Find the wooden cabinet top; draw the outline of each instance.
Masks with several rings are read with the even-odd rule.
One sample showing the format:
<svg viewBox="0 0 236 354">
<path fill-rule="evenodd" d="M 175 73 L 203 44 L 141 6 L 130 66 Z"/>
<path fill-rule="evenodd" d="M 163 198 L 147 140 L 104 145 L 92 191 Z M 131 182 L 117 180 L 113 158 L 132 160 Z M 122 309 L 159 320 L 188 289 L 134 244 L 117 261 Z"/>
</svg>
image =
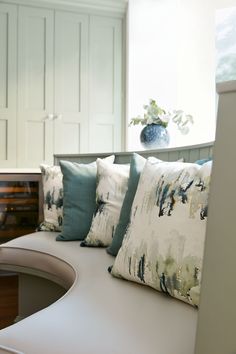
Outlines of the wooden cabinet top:
<svg viewBox="0 0 236 354">
<path fill-rule="evenodd" d="M 1 169 L 0 167 L 0 175 L 3 174 L 41 174 L 41 172 L 39 168 L 32 169 L 26 168 L 9 168 Z"/>
</svg>

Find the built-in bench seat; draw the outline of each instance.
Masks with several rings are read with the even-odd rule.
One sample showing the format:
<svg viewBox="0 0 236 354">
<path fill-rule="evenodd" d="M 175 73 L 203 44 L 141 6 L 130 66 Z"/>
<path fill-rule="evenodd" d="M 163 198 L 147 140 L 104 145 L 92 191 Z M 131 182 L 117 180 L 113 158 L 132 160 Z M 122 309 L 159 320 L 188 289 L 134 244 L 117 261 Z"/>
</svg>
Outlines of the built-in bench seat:
<svg viewBox="0 0 236 354">
<path fill-rule="evenodd" d="M 108 255 L 104 249 L 98 248 L 81 248 L 78 242 L 55 242 L 56 233 L 48 232 L 39 232 L 34 234 L 21 237 L 0 246 L 1 269 L 14 270 L 21 273 L 29 273 L 42 276 L 63 286 L 68 291 L 59 300 L 46 308 L 5 329 L 0 331 L 0 353 L 51 354 L 172 354 L 193 354 L 198 311 L 191 306 L 172 298 L 166 296 L 148 287 L 114 278 L 107 272 L 107 268 L 114 262 L 114 258 Z"/>
<path fill-rule="evenodd" d="M 19 273 L 19 313 L 18 322 L 12 326 L 0 331 L 0 353 L 49 354 L 193 354 L 194 350 L 198 311 L 193 307 L 183 302 L 167 296 L 149 287 L 112 277 L 107 271 L 108 267 L 114 263 L 114 258 L 106 253 L 105 249 L 80 247 L 79 241 L 61 242 L 55 242 L 57 232 L 40 232 L 21 237 L 0 246 L 0 269 L 13 271 Z M 212 156 L 212 143 L 193 146 L 140 152 L 145 158 L 153 156 L 166 161 L 175 161 L 183 158 L 187 162 L 194 162 L 199 159 L 204 159 Z M 56 155 L 54 161 L 57 166 L 60 160 L 66 160 L 79 163 L 88 163 L 95 161 L 97 157 L 105 157 L 110 154 Z M 131 152 L 115 153 L 115 163 L 125 164 L 130 162 Z M 45 297 L 47 301 L 41 301 L 41 297 Z"/>
</svg>

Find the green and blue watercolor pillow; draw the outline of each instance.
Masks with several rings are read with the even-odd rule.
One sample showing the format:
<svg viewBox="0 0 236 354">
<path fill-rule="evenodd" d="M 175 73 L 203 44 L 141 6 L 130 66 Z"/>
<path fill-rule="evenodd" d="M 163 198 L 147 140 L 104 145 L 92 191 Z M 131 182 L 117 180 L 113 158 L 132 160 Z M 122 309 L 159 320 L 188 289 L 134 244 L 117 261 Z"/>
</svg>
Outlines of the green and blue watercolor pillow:
<svg viewBox="0 0 236 354">
<path fill-rule="evenodd" d="M 141 174 L 136 194 L 132 206 L 130 222 L 121 247 L 112 268 L 112 275 L 146 285 L 198 307 L 199 301 L 201 274 L 207 214 L 207 206 L 211 169 L 211 162 L 207 162 L 202 166 L 195 164 L 176 162 L 170 162 L 154 163 L 147 161 Z"/>
<path fill-rule="evenodd" d="M 133 153 L 131 158 L 130 167 L 130 171 L 128 183 L 128 187 L 123 203 L 120 214 L 120 218 L 113 237 L 111 245 L 107 248 L 107 252 L 115 257 L 117 255 L 122 243 L 127 227 L 129 223 L 132 204 L 134 199 L 138 184 L 141 173 L 147 160 L 143 157 L 136 153 Z M 155 162 L 161 162 L 163 161 L 153 157 L 149 157 L 148 160 Z M 183 162 L 183 159 L 178 160 Z"/>
<path fill-rule="evenodd" d="M 110 164 L 103 160 L 99 159 L 97 161 L 97 175 L 96 204 L 96 210 L 94 214 L 90 230 L 85 240 L 81 242 L 81 246 L 93 246 L 106 247 L 110 245 L 120 216 L 120 212 L 128 185 L 129 172 L 130 166 L 128 165 L 114 164 Z"/>
<path fill-rule="evenodd" d="M 96 186 L 97 166 L 96 161 L 89 164 L 82 164 L 66 161 L 60 161 L 61 170 L 63 175 L 63 183 L 64 197 L 63 201 L 64 205 L 64 210 L 63 223 L 61 232 L 56 239 L 58 241 L 63 241 L 84 240 L 89 231 L 94 213 L 96 209 Z M 108 164 L 113 164 L 115 156 L 111 155 L 103 160 Z"/>
<path fill-rule="evenodd" d="M 44 221 L 39 225 L 38 230 L 41 231 L 61 231 L 62 227 L 63 217 L 63 194 L 62 175 L 61 170 L 59 166 L 50 166 L 45 164 L 41 164 L 40 168 L 42 176 L 43 191 L 44 199 L 43 209 L 44 211 Z"/>
</svg>

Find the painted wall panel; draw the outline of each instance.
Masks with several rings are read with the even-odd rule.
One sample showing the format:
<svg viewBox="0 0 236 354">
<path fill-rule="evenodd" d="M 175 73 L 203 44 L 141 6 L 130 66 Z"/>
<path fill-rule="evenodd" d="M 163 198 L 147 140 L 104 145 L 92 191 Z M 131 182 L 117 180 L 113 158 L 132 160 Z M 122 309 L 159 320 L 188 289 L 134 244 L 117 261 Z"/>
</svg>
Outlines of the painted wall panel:
<svg viewBox="0 0 236 354">
<path fill-rule="evenodd" d="M 56 154 L 64 151 L 77 153 L 85 151 L 88 151 L 88 131 L 89 127 L 88 122 L 88 30 L 89 20 L 87 15 L 74 14 L 69 12 L 63 12 L 57 11 L 55 17 L 55 116 L 54 150 Z M 68 136 L 65 140 L 66 135 L 65 132 L 68 132 Z M 75 131 L 71 132 L 74 126 Z"/>
<path fill-rule="evenodd" d="M 16 62 L 17 39 L 17 7 L 13 5 L 9 5 L 0 3 L 0 167 L 6 168 L 7 167 L 16 167 L 16 101 L 17 79 L 16 67 L 17 61 Z"/>
<path fill-rule="evenodd" d="M 45 94 L 46 96 L 45 87 L 45 66 L 46 64 L 45 59 L 47 54 L 46 51 L 46 45 L 45 41 L 46 31 L 46 21 L 45 17 L 30 16 L 26 21 L 25 26 L 25 33 L 26 37 L 24 39 L 27 44 L 24 51 L 25 56 L 24 58 L 26 66 L 25 65 L 26 73 L 26 94 L 25 96 L 26 100 L 25 104 L 25 108 L 31 110 L 45 110 Z"/>
<path fill-rule="evenodd" d="M 0 151 L 0 167 L 36 167 L 42 162 L 53 163 L 53 153 L 82 153 L 91 150 L 102 151 L 121 150 L 122 142 L 121 134 L 123 113 L 122 106 L 122 19 L 106 16 L 94 15 L 30 6 L 0 4 L 0 119 L 6 120 L 5 124 L 1 123 L 2 131 L 2 145 L 6 147 Z"/>
<path fill-rule="evenodd" d="M 0 66 L 0 107 L 3 108 L 7 108 L 7 96 L 8 92 L 7 88 L 8 78 L 8 13 L 0 13 L 0 41 L 1 45 Z"/>
<path fill-rule="evenodd" d="M 0 119 L 0 160 L 7 160 L 7 130 L 8 132 L 7 125 L 7 120 Z"/>
<path fill-rule="evenodd" d="M 114 128 L 112 124 L 111 125 L 107 124 L 96 124 L 98 125 L 92 127 L 90 132 L 91 136 L 91 151 L 98 152 L 112 152 L 114 148 Z"/>
<path fill-rule="evenodd" d="M 68 111 L 73 111 L 80 112 L 81 109 L 80 104 L 81 93 L 80 89 L 81 75 L 81 22 L 75 22 L 65 21 L 63 22 L 61 20 L 59 25 L 60 29 L 57 26 L 57 30 L 61 33 L 56 33 L 59 37 L 57 43 L 57 57 L 59 69 L 60 70 L 57 74 L 60 76 L 61 84 L 60 90 L 61 98 L 58 103 L 58 108 Z M 61 55 L 59 60 L 58 55 Z"/>
<path fill-rule="evenodd" d="M 89 150 L 94 152 L 111 151 L 118 151 L 122 149 L 122 84 L 122 20 L 106 18 L 95 16 L 91 16 L 90 21 L 89 54 L 89 95 L 90 143 Z M 96 131 L 98 136 L 96 138 Z"/>
<path fill-rule="evenodd" d="M 18 167 L 36 167 L 42 162 L 52 163 L 53 159 L 53 125 L 51 121 L 54 113 L 54 89 L 53 85 L 54 67 L 54 48 L 53 34 L 54 30 L 54 14 L 53 10 L 42 9 L 26 7 L 19 7 L 19 21 L 18 64 L 19 72 L 18 79 L 18 140 Z M 37 128 L 40 130 L 36 135 Z"/>
<path fill-rule="evenodd" d="M 28 121 L 26 124 L 26 147 L 27 145 L 26 153 L 26 157 L 28 161 L 44 161 L 45 159 L 45 123 L 41 122 L 33 121 Z M 28 146 L 30 147 L 32 148 L 28 148 Z"/>
<path fill-rule="evenodd" d="M 91 112 L 97 114 L 95 113 L 114 114 L 114 77 L 115 63 L 114 52 L 115 38 L 114 27 L 104 25 L 99 26 L 95 26 L 96 30 L 93 31 L 91 35 L 91 39 L 90 43 L 91 47 L 91 62 L 90 60 L 91 74 L 90 72 L 91 78 L 90 82 L 91 88 L 91 95 L 93 104 L 91 106 Z"/>
<path fill-rule="evenodd" d="M 63 148 L 64 153 L 77 153 L 80 147 L 80 124 L 74 123 L 67 123 L 63 125 L 63 129 L 62 144 L 64 148 L 64 150 Z"/>
</svg>

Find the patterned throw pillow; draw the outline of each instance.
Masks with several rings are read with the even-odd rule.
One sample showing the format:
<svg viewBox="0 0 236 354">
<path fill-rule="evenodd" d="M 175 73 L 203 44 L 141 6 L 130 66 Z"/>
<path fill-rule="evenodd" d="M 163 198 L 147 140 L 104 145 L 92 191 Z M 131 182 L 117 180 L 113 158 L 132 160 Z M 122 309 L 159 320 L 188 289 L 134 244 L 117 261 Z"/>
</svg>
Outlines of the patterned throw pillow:
<svg viewBox="0 0 236 354">
<path fill-rule="evenodd" d="M 128 187 L 123 203 L 121 210 L 120 215 L 119 221 L 114 234 L 111 245 L 107 249 L 107 253 L 112 254 L 110 255 L 116 256 L 121 246 L 127 227 L 129 223 L 131 210 L 133 201 L 137 188 L 140 176 L 143 169 L 147 160 L 143 157 L 136 153 L 133 153 L 131 158 L 130 167 L 130 171 L 128 183 Z M 149 157 L 148 160 L 152 162 L 161 162 L 163 161 L 153 157 Z M 183 162 L 183 158 L 177 161 Z"/>
<path fill-rule="evenodd" d="M 61 231 L 63 219 L 63 195 L 62 174 L 61 170 L 59 166 L 50 166 L 43 164 L 40 167 L 42 175 L 43 190 L 44 198 L 44 220 L 39 226 L 38 230 L 43 231 Z"/>
<path fill-rule="evenodd" d="M 121 248 L 116 258 L 112 271 L 112 275 L 147 285 L 193 305 L 198 306 L 199 302 L 200 285 L 207 212 L 207 204 L 211 167 L 211 161 L 201 166 L 195 164 L 175 162 L 170 163 L 166 162 L 154 164 L 147 162 L 141 175 L 132 207 L 130 223 Z"/>
<path fill-rule="evenodd" d="M 96 209 L 90 230 L 85 240 L 81 242 L 81 246 L 96 246 L 105 247 L 110 245 L 116 227 L 119 220 L 120 212 L 127 188 L 129 173 L 129 165 L 111 164 L 103 160 L 99 159 L 97 161 L 97 176 L 98 182 L 96 192 Z"/>
</svg>

